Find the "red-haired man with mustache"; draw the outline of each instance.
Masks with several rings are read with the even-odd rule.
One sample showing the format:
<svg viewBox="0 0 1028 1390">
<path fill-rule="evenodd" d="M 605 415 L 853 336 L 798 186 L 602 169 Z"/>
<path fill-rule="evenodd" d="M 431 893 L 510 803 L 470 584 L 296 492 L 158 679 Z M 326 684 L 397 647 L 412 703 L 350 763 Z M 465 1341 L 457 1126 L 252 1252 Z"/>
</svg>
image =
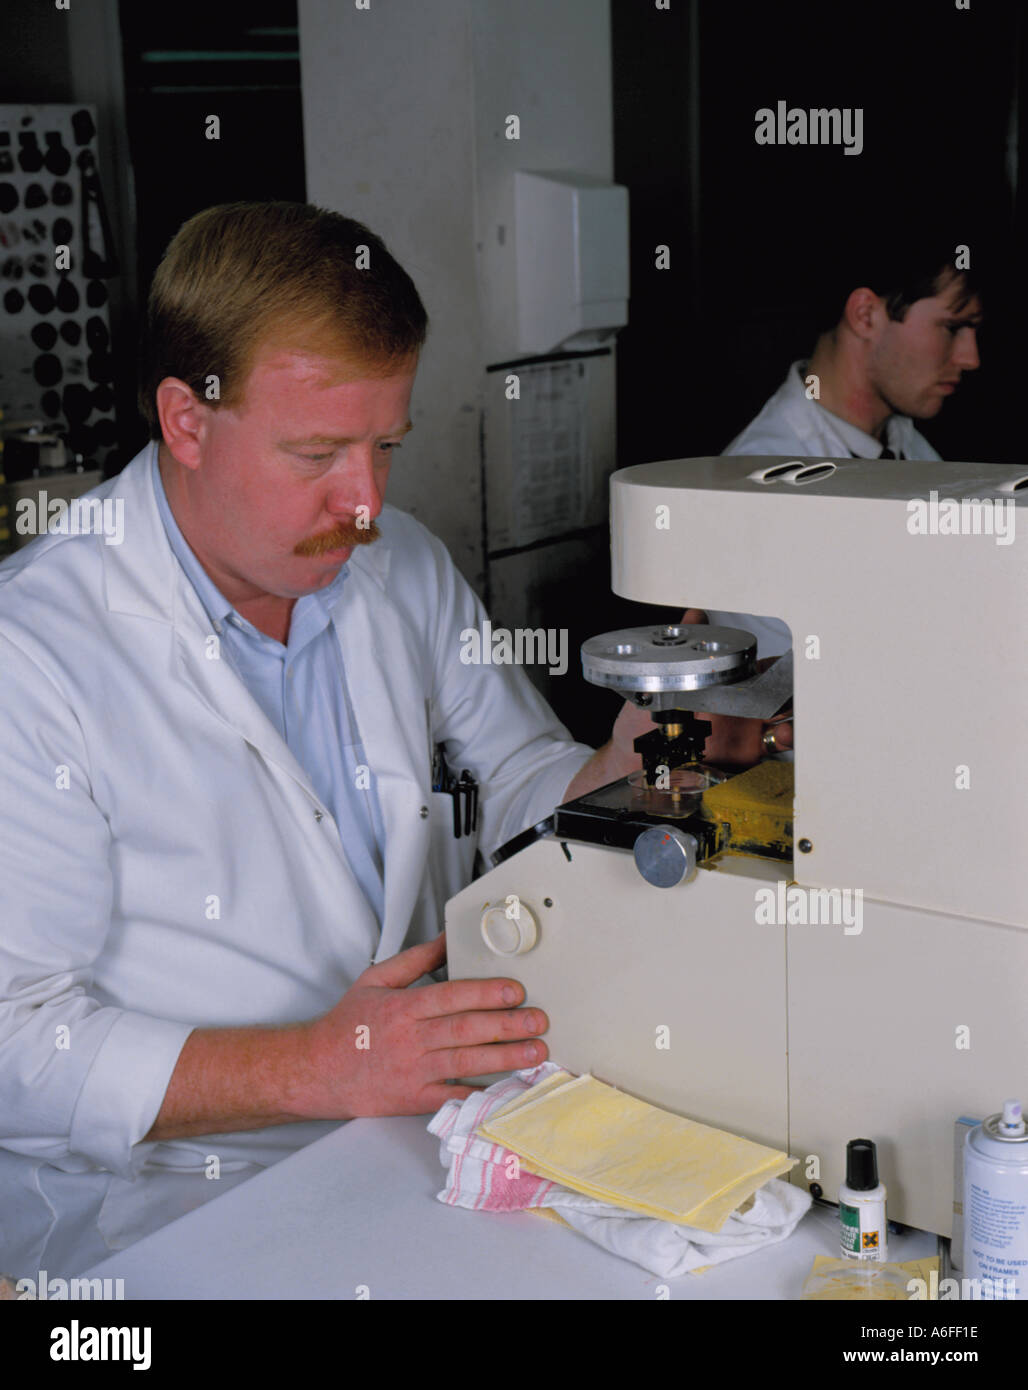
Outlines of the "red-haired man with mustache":
<svg viewBox="0 0 1028 1390">
<path fill-rule="evenodd" d="M 40 537 L 0 569 L 0 775 L 10 812 L 0 836 L 0 880 L 6 894 L 0 973 L 2 1263 L 15 1274 L 78 1272 L 352 1117 L 426 1113 L 473 1090 L 462 1079 L 544 1061 L 547 1019 L 512 978 L 425 982 L 445 961 L 441 905 L 470 878 L 472 841 L 452 837 L 452 805 L 434 779 L 433 748 L 478 778 L 483 853 L 544 818 L 562 800 L 638 767 L 627 722 L 599 753 L 573 742 L 519 669 L 462 664 L 460 633 L 486 615 L 436 537 L 383 500 L 393 456 L 411 427 L 411 393 L 427 320 L 413 283 L 369 229 L 333 213 L 294 204 L 240 204 L 206 210 L 179 230 L 154 278 L 144 337 L 140 396 L 152 443 L 99 492 L 124 511 L 124 545 L 90 535 Z"/>
</svg>

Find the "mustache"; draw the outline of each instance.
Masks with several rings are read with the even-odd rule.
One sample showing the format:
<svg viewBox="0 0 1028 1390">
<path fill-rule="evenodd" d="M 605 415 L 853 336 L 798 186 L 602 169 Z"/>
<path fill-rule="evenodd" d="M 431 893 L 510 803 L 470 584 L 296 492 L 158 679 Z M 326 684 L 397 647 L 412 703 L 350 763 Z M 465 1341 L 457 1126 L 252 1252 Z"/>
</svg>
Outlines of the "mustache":
<svg viewBox="0 0 1028 1390">
<path fill-rule="evenodd" d="M 341 548 L 370 544 L 379 539 L 381 534 L 375 522 L 371 520 L 370 525 L 358 526 L 356 521 L 338 523 L 332 530 L 307 538 L 296 545 L 293 553 L 298 556 L 309 557 L 316 557 Z"/>
</svg>

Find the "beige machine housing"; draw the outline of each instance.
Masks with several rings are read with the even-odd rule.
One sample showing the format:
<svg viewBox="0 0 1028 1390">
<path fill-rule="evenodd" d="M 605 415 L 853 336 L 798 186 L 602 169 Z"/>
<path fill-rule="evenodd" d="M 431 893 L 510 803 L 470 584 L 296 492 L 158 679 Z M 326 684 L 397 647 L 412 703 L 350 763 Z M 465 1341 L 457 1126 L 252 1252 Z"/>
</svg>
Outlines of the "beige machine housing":
<svg viewBox="0 0 1028 1390">
<path fill-rule="evenodd" d="M 953 1121 L 995 1112 L 1007 1095 L 1028 1099 L 1028 876 L 1020 859 L 1028 842 L 1028 731 L 1021 710 L 1028 679 L 1028 478 L 1023 469 L 983 464 L 893 461 L 712 458 L 661 462 L 622 470 L 611 479 L 612 588 L 628 599 L 779 617 L 793 633 L 795 727 L 794 857 L 791 864 L 744 857 L 715 859 L 672 889 L 654 888 L 642 878 L 629 851 L 543 838 L 467 887 L 446 908 L 450 977 L 514 976 L 550 1018 L 550 1057 L 677 1112 L 787 1150 L 801 1160 L 791 1179 L 836 1196 L 849 1138 L 874 1138 L 892 1219 L 949 1235 L 953 1216 Z M 758 919 L 758 890 L 779 884 L 860 891 L 860 927 Z M 514 899 L 523 915 L 516 934 L 487 929 Z M 968 529 L 977 510 L 979 533 L 949 534 L 960 501 Z M 982 534 L 990 510 L 1008 535 Z"/>
</svg>

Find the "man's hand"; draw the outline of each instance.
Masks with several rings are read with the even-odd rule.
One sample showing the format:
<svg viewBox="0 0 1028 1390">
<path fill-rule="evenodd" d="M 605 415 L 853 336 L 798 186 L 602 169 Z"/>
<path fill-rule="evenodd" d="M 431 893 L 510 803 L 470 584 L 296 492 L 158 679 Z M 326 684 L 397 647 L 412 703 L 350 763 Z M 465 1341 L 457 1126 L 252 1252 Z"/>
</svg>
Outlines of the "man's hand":
<svg viewBox="0 0 1028 1390">
<path fill-rule="evenodd" d="M 697 718 L 709 721 L 713 729 L 706 741 L 703 761 L 714 766 L 738 770 L 752 766 L 775 751 L 782 751 L 793 748 L 792 722 L 778 722 L 697 712 Z M 763 744 L 764 735 L 774 729 L 774 748 Z"/>
<path fill-rule="evenodd" d="M 703 762 L 719 767 L 739 769 L 751 766 L 775 751 L 782 751 L 793 748 L 792 722 L 783 722 L 780 715 L 769 721 L 708 713 L 696 711 L 696 718 L 710 722 L 712 730 L 706 741 Z M 708 614 L 702 610 L 689 608 L 680 620 L 683 625 L 708 623 Z M 758 671 L 766 670 L 775 658 L 764 658 L 755 663 Z M 774 728 L 774 749 L 764 744 L 764 735 Z"/>
<path fill-rule="evenodd" d="M 445 1084 L 446 1080 L 534 1066 L 547 1059 L 547 1048 L 541 1041 L 528 1041 L 548 1028 L 548 1019 L 541 1010 L 515 1008 L 525 998 L 522 986 L 513 980 L 498 978 L 437 983 L 418 988 L 409 987 L 445 961 L 445 934 L 432 942 L 412 947 L 366 970 L 329 1013 L 307 1025 L 307 1066 L 299 1084 L 297 1107 L 308 1118 L 335 1119 L 435 1112 L 447 1099 L 464 1099 L 479 1087 Z"/>
</svg>

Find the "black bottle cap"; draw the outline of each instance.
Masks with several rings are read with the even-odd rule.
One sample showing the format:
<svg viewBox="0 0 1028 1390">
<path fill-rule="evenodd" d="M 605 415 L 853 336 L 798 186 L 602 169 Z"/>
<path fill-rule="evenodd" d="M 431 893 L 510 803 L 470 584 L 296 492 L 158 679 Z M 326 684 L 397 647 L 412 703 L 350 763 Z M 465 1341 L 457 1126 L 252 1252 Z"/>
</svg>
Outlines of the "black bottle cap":
<svg viewBox="0 0 1028 1390">
<path fill-rule="evenodd" d="M 846 1185 L 856 1191 L 874 1190 L 879 1183 L 875 1142 L 863 1138 L 849 1141 L 847 1145 L 846 1160 Z"/>
</svg>

